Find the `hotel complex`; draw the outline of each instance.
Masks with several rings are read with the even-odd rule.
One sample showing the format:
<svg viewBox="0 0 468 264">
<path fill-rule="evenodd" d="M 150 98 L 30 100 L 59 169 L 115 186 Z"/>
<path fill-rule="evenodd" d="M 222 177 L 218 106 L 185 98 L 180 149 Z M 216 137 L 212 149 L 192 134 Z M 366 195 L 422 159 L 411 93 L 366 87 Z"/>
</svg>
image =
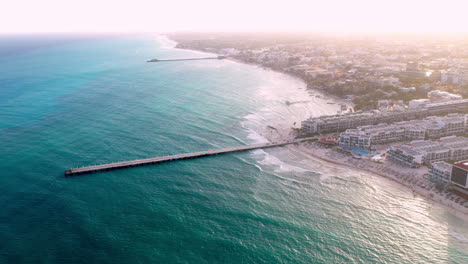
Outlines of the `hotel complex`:
<svg viewBox="0 0 468 264">
<path fill-rule="evenodd" d="M 302 122 L 302 135 L 336 133 L 341 132 L 336 142 L 343 150 L 359 153 L 360 149 L 373 150 L 373 145 L 383 145 L 388 144 L 385 157 L 389 161 L 407 167 L 416 168 L 426 165 L 430 168 L 428 176 L 431 181 L 445 184 L 452 183 L 458 186 L 465 193 L 468 188 L 468 181 L 467 177 L 468 161 L 459 162 L 468 159 L 468 140 L 465 136 L 468 132 L 468 99 L 464 99 L 460 96 L 441 91 L 433 91 L 428 93 L 428 99 L 410 100 L 408 107 L 404 107 L 403 102 L 391 102 L 387 100 L 379 101 L 379 110 L 376 110 L 310 118 Z M 410 142 L 406 143 L 393 144 L 397 142 Z M 360 154 L 352 156 L 359 158 Z M 457 163 L 452 165 L 448 161 Z M 383 154 L 377 153 L 381 158 Z"/>
<path fill-rule="evenodd" d="M 383 123 L 376 125 L 360 126 L 355 129 L 348 129 L 340 135 L 338 143 L 343 147 L 350 147 L 369 148 L 375 144 L 384 144 L 401 141 L 410 140 L 415 140 L 434 139 L 446 136 L 461 134 L 463 134 L 468 131 L 468 114 L 450 114 L 443 117 L 434 116 L 428 117 L 423 120 L 415 120 L 398 122 L 391 124 Z"/>
<path fill-rule="evenodd" d="M 464 189 L 468 189 L 468 160 L 457 162 L 452 165 L 446 162 L 440 161 L 442 162 L 436 162 L 432 164 L 429 174 L 430 179 L 434 182 L 445 183 L 450 182 L 454 185 L 460 188 Z"/>
<path fill-rule="evenodd" d="M 382 123 L 391 123 L 408 120 L 417 119 L 421 119 L 433 115 L 439 115 L 451 113 L 468 111 L 468 99 L 462 99 L 456 100 L 426 103 L 407 109 L 383 111 L 377 110 L 362 112 L 358 112 L 336 115 L 310 118 L 302 122 L 302 134 L 321 134 L 342 132 L 348 129 L 353 129 L 361 126 L 376 125 Z"/>
<path fill-rule="evenodd" d="M 450 136 L 448 137 L 444 137 L 436 141 L 418 140 L 405 144 L 389 147 L 387 154 L 387 159 L 408 167 L 419 167 L 424 164 L 429 165 L 434 162 L 441 161 L 457 161 L 465 159 L 468 159 L 468 138 L 464 137 Z"/>
</svg>

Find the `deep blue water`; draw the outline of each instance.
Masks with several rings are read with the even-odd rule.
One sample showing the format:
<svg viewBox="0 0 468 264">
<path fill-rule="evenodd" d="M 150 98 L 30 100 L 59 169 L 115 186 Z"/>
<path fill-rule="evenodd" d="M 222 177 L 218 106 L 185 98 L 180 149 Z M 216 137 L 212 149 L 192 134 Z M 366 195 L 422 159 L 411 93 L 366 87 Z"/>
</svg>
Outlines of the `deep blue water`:
<svg viewBox="0 0 468 264">
<path fill-rule="evenodd" d="M 198 52 L 174 49 L 169 41 L 150 35 L 105 35 L 99 36 L 43 35 L 14 35 L 0 37 L 0 263 L 468 263 L 468 224 L 465 220 L 393 183 L 375 176 L 340 168 L 314 160 L 288 148 L 230 154 L 67 178 L 62 177 L 64 170 L 73 167 L 240 145 L 259 140 L 267 125 L 288 127 L 307 115 L 327 113 L 333 110 L 321 98 L 304 105 L 285 106 L 285 100 L 293 101 L 307 96 L 302 83 L 288 76 L 233 62 L 216 60 L 169 63 L 145 63 L 149 58 L 177 58 L 203 56 Z"/>
</svg>

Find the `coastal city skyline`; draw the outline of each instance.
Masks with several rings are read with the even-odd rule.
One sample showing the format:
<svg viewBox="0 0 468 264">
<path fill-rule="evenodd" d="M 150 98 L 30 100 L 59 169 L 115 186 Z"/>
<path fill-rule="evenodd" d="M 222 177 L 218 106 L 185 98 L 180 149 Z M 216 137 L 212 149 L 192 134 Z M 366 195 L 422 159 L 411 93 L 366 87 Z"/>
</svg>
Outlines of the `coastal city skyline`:
<svg viewBox="0 0 468 264">
<path fill-rule="evenodd" d="M 384 0 L 380 1 L 366 0 L 346 1 L 342 0 L 320 1 L 303 0 L 277 1 L 258 0 L 222 1 L 209 0 L 195 1 L 178 0 L 174 1 L 151 1 L 147 0 L 127 1 L 92 1 L 66 2 L 57 0 L 33 1 L 19 0 L 4 3 L 0 12 L 0 33 L 98 32 L 157 32 L 180 31 L 217 31 L 232 32 L 239 31 L 322 32 L 369 33 L 468 33 L 468 26 L 465 19 L 465 11 L 468 7 L 468 2 L 461 0 L 448 0 L 443 2 L 436 0 L 416 0 L 412 1 L 398 0 Z"/>
</svg>

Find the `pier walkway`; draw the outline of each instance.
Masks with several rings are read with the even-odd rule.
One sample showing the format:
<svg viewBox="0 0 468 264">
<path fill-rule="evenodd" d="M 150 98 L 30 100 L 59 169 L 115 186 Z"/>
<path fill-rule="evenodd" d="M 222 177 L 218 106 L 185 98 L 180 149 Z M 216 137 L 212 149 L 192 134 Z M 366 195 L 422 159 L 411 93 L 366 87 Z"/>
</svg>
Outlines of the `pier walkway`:
<svg viewBox="0 0 468 264">
<path fill-rule="evenodd" d="M 69 176 L 87 173 L 110 170 L 144 165 L 153 164 L 184 159 L 188 159 L 206 156 L 251 150 L 258 149 L 275 147 L 298 143 L 306 141 L 315 141 L 318 139 L 315 137 L 297 139 L 289 141 L 277 143 L 269 143 L 257 144 L 233 147 L 203 151 L 180 154 L 156 157 L 152 158 L 143 159 L 119 162 L 106 164 L 75 168 L 65 171 L 65 176 Z"/>
<path fill-rule="evenodd" d="M 190 58 L 172 59 L 153 59 L 146 61 L 149 62 L 163 62 L 178 61 L 182 61 L 199 60 L 210 60 L 217 59 L 219 60 L 227 58 L 226 56 L 223 56 L 219 55 L 221 56 L 211 57 L 194 58 Z"/>
</svg>

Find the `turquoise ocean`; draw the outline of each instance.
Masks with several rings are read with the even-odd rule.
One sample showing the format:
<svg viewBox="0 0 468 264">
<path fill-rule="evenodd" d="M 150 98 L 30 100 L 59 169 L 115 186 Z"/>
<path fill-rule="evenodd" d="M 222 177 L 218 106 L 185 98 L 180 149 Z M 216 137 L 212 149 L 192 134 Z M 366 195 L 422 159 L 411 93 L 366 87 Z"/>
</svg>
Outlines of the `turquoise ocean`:
<svg viewBox="0 0 468 264">
<path fill-rule="evenodd" d="M 222 155 L 65 178 L 64 170 L 74 167 L 263 142 L 266 134 L 288 129 L 311 115 L 334 113 L 338 110 L 332 99 L 318 93 L 310 97 L 301 81 L 283 74 L 228 60 L 217 60 L 147 63 L 150 58 L 177 58 L 207 56 L 201 52 L 176 49 L 172 41 L 157 35 L 141 34 L 137 35 L 2 35 L 0 41 L 0 263 L 468 263 L 468 224 L 466 219 L 445 208 L 412 193 L 409 189 L 381 177 L 332 165 L 309 157 L 288 147 Z"/>
</svg>

